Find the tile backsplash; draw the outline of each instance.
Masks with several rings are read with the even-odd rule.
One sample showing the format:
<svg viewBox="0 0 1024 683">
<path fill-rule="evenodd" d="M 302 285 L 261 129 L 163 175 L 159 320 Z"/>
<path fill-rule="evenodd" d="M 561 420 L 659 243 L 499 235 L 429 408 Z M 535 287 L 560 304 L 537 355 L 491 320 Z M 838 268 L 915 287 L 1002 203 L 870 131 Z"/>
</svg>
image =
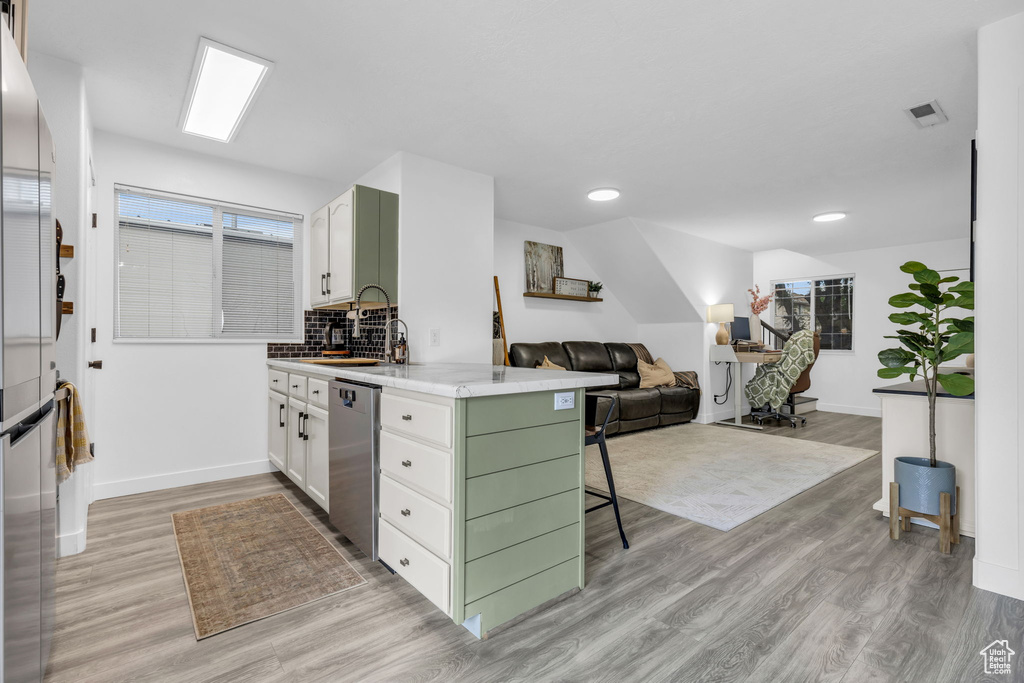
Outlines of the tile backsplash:
<svg viewBox="0 0 1024 683">
<path fill-rule="evenodd" d="M 270 343 L 267 348 L 268 358 L 276 359 L 285 358 L 313 358 L 321 356 L 324 348 L 323 329 L 330 322 L 339 323 L 343 331 L 344 345 L 356 357 L 372 358 L 384 360 L 384 336 L 382 327 L 388 318 L 387 309 L 383 307 L 378 309 L 372 309 L 368 315 L 361 320 L 361 334 L 359 339 L 352 339 L 351 333 L 354 322 L 346 317 L 346 311 L 322 309 L 316 310 L 308 310 L 304 312 L 304 342 L 300 344 Z M 397 317 L 397 306 L 391 306 L 391 317 Z M 369 324 L 375 327 L 368 330 Z"/>
</svg>

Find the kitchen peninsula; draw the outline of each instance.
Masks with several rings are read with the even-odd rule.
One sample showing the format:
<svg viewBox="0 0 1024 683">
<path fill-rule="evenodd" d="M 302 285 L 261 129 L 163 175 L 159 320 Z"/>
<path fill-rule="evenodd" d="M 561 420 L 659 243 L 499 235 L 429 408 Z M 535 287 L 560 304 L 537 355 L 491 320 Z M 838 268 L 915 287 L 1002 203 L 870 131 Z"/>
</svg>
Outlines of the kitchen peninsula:
<svg viewBox="0 0 1024 683">
<path fill-rule="evenodd" d="M 342 367 L 269 359 L 269 459 L 326 510 L 330 510 L 327 427 L 331 379 L 380 386 L 379 485 L 379 558 L 456 622 L 482 638 L 495 627 L 559 595 L 584 586 L 583 430 L 585 419 L 584 388 L 617 383 L 615 375 L 450 363 Z"/>
</svg>

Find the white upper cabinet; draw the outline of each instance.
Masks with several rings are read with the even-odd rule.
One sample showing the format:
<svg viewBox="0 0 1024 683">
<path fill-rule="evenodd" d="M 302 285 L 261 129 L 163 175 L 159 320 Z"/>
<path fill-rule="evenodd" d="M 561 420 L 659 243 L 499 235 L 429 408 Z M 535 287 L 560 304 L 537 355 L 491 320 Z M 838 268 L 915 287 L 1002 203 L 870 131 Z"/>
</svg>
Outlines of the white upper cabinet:
<svg viewBox="0 0 1024 683">
<path fill-rule="evenodd" d="M 353 223 L 354 191 L 350 189 L 328 205 L 330 229 L 330 269 L 328 279 L 328 304 L 349 301 L 354 297 L 353 286 Z"/>
<path fill-rule="evenodd" d="M 316 307 L 328 304 L 327 283 L 327 275 L 329 268 L 329 207 L 325 206 L 312 214 L 310 220 L 310 286 L 311 306 Z"/>
<path fill-rule="evenodd" d="M 362 186 L 354 186 L 324 207 L 313 213 L 310 218 L 310 255 L 309 270 L 311 304 L 314 308 L 329 307 L 352 302 L 365 284 L 378 284 L 388 291 L 392 304 L 397 303 L 398 244 L 399 198 L 396 194 Z M 375 290 L 368 290 L 363 298 L 364 302 L 385 302 L 383 296 Z"/>
</svg>

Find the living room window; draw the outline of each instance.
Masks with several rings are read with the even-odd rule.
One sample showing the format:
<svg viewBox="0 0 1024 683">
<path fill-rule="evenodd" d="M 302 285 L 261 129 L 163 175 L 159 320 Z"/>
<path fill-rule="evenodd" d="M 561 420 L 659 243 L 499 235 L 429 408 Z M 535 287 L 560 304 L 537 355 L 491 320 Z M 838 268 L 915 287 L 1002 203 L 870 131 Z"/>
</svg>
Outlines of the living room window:
<svg viewBox="0 0 1024 683">
<path fill-rule="evenodd" d="M 853 311 L 854 275 L 841 275 L 818 278 L 773 281 L 774 297 L 772 312 L 772 325 L 781 332 L 789 333 L 812 328 L 821 334 L 821 350 L 853 351 Z"/>
<path fill-rule="evenodd" d="M 116 287 L 116 337 L 123 340 L 222 340 L 284 341 L 301 338 L 300 240 L 303 217 L 190 197 L 116 185 L 117 236 Z"/>
</svg>

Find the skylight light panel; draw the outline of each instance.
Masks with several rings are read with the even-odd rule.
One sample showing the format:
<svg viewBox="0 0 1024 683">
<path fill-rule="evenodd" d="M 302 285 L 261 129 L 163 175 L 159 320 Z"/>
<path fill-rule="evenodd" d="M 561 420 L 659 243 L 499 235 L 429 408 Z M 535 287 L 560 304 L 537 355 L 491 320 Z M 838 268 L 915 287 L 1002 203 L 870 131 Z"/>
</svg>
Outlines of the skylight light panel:
<svg viewBox="0 0 1024 683">
<path fill-rule="evenodd" d="M 229 142 L 233 139 L 273 66 L 271 62 L 224 45 L 201 38 L 193 69 L 181 122 L 183 132 L 223 142 Z"/>
</svg>

